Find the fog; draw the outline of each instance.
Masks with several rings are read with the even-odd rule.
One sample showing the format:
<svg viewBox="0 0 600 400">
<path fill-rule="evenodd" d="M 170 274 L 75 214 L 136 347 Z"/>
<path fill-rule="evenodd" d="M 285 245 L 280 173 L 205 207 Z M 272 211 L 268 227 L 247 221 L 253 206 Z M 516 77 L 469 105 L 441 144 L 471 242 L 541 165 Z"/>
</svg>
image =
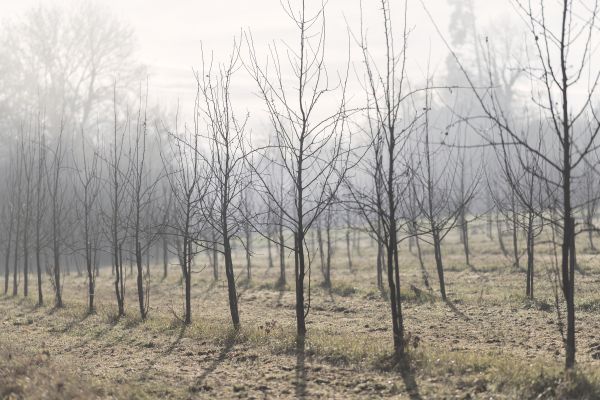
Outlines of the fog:
<svg viewBox="0 0 600 400">
<path fill-rule="evenodd" d="M 511 307 L 527 310 L 535 343 L 513 343 L 529 374 L 524 378 L 499 374 L 482 385 L 478 379 L 460 388 L 508 397 L 525 390 L 530 398 L 594 398 L 600 391 L 600 377 L 592 373 L 600 356 L 593 336 L 580 335 L 575 315 L 597 309 L 597 216 L 600 203 L 599 2 L 591 0 L 534 1 L 428 0 L 319 0 L 196 1 L 88 0 L 0 1 L 0 249 L 4 291 L 2 307 L 12 315 L 30 304 L 34 313 L 52 313 L 75 305 L 87 313 L 59 333 L 87 324 L 128 329 L 151 321 L 167 331 L 181 325 L 180 341 L 188 327 L 224 349 L 195 385 L 183 387 L 184 392 L 212 391 L 201 385 L 235 345 L 248 344 L 244 351 L 289 346 L 281 354 L 296 356 L 295 397 L 306 397 L 306 356 L 314 354 L 340 377 L 339 365 L 356 362 L 380 381 L 383 372 L 401 373 L 404 388 L 382 386 L 370 394 L 420 397 L 414 373 L 431 376 L 442 373 L 431 364 L 439 329 L 422 321 L 456 315 L 446 322 L 460 339 L 443 336 L 440 349 L 459 342 L 468 353 L 459 363 L 465 375 L 480 370 L 468 363 L 483 361 L 476 352 L 489 348 L 485 324 Z M 551 392 L 544 388 L 544 364 L 528 363 L 531 355 L 553 362 Z M 504 370 L 513 360 L 502 352 L 501 367 L 493 355 L 486 371 Z M 506 338 L 520 325 L 511 320 L 495 321 Z M 581 356 L 583 375 L 558 376 L 563 366 L 570 374 Z M 337 387 L 316 397 L 346 397 L 345 389 Z M 473 320 L 456 306 L 464 304 L 481 326 L 460 324 Z M 441 396 L 458 382 L 451 381 L 430 392 Z M 333 332 L 342 325 L 343 344 L 330 342 Z M 576 333 L 588 348 L 588 352 L 576 352 Z M 363 326 L 359 343 L 352 341 L 355 326 Z M 539 343 L 551 337 L 561 350 Z M 242 391 L 227 382 L 227 395 Z M 274 396 L 290 394 L 289 388 L 278 388 Z M 20 295 L 33 303 L 12 303 Z M 553 311 L 550 324 L 541 313 Z M 421 334 L 429 341 L 421 352 Z M 473 337 L 477 347 L 465 347 Z"/>
</svg>

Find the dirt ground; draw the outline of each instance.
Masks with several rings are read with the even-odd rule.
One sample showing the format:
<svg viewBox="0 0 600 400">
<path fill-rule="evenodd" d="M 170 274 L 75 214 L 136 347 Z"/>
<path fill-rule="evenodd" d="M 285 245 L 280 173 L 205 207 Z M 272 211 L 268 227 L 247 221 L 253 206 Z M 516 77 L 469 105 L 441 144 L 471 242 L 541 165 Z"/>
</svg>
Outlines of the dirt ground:
<svg viewBox="0 0 600 400">
<path fill-rule="evenodd" d="M 242 330 L 236 333 L 231 328 L 224 275 L 215 283 L 206 257 L 198 257 L 193 278 L 193 323 L 189 326 L 181 325 L 183 294 L 177 265 L 171 265 L 166 281 L 159 266 L 152 270 L 149 319 L 140 322 L 136 305 L 134 276 L 127 277 L 126 317 L 117 319 L 110 269 L 102 269 L 97 282 L 97 312 L 89 316 L 85 306 L 86 280 L 74 271 L 64 278 L 65 308 L 53 309 L 50 282 L 45 282 L 46 306 L 36 308 L 34 299 L 0 296 L 0 399 L 68 398 L 169 399 L 219 398 L 408 398 L 413 399 L 448 398 L 596 398 L 600 393 L 600 256 L 588 254 L 582 241 L 577 278 L 577 373 L 565 376 L 562 371 L 564 353 L 556 304 L 551 252 L 540 244 L 536 270 L 536 301 L 524 297 L 525 272 L 500 253 L 497 243 L 476 230 L 472 231 L 472 265 L 467 267 L 457 235 L 449 235 L 443 248 L 449 302 L 440 301 L 430 245 L 422 243 L 431 289 L 424 286 L 417 258 L 404 245 L 401 252 L 403 308 L 410 351 L 407 362 L 398 366 L 390 357 L 392 346 L 389 304 L 375 285 L 374 246 L 366 237 L 361 237 L 360 249 L 353 249 L 352 271 L 348 267 L 342 232 L 338 232 L 331 290 L 322 289 L 318 260 L 312 266 L 307 336 L 303 349 L 296 345 L 293 284 L 282 290 L 275 287 L 279 268 L 268 269 L 264 242 L 256 243 L 252 282 L 245 281 L 244 260 L 236 260 Z M 287 260 L 288 279 L 293 273 L 291 259 Z"/>
</svg>

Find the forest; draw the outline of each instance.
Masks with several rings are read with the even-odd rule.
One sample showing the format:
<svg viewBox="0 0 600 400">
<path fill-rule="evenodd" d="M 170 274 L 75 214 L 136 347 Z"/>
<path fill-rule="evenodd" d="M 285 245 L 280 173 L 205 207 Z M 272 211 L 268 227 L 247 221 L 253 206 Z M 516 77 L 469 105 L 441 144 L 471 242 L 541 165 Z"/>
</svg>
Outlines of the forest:
<svg viewBox="0 0 600 400">
<path fill-rule="evenodd" d="M 255 7 L 275 7 L 274 36 L 264 40 L 266 27 L 231 26 L 225 45 L 214 49 L 202 40 L 181 81 L 186 94 L 168 102 L 149 63 L 139 56 L 140 37 L 132 25 L 106 2 L 41 2 L 0 25 L 0 399 L 393 398 L 428 399 L 600 399 L 600 203 L 599 4 L 598 0 L 505 0 L 511 17 L 492 16 L 489 22 L 478 14 L 487 2 L 464 0 L 261 1 Z M 160 35 L 172 28 L 158 18 L 148 22 Z M 450 24 L 439 19 L 441 2 Z M 425 38 L 420 26 L 427 26 L 432 35 Z M 197 25 L 210 23 L 198 14 Z M 243 7 L 231 0 L 226 7 Z"/>
</svg>

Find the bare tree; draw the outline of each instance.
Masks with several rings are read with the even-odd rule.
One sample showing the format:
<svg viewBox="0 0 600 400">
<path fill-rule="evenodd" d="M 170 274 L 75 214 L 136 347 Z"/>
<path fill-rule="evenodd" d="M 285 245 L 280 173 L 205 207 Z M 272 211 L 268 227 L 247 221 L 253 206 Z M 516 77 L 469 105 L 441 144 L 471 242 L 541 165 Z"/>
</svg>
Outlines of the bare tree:
<svg viewBox="0 0 600 400">
<path fill-rule="evenodd" d="M 43 227 L 46 220 L 44 210 L 47 198 L 47 187 L 44 180 L 46 168 L 46 155 L 47 151 L 45 131 L 45 124 L 42 116 L 39 116 L 37 130 L 37 168 L 35 180 L 35 186 L 36 190 L 35 197 L 35 254 L 37 278 L 38 300 L 38 306 L 43 305 L 42 274 L 42 267 L 41 254 L 44 244 L 42 234 Z"/>
<path fill-rule="evenodd" d="M 209 222 L 218 235 L 218 249 L 224 257 L 229 299 L 229 305 L 233 326 L 237 329 L 240 325 L 238 302 L 233 261 L 232 242 L 237 238 L 239 229 L 246 229 L 246 248 L 248 279 L 250 279 L 250 247 L 249 239 L 250 235 L 247 211 L 249 206 L 246 202 L 250 183 L 250 171 L 246 168 L 245 127 L 247 118 L 240 119 L 236 117 L 231 98 L 231 82 L 233 75 L 240 65 L 240 49 L 238 41 L 234 41 L 233 48 L 227 63 L 220 65 L 214 71 L 212 60 L 207 64 L 203 64 L 202 74 L 195 73 L 203 103 L 201 112 L 207 123 L 210 157 L 207 161 L 211 173 L 212 191 L 215 198 L 201 208 L 207 210 L 213 205 L 214 212 L 205 212 L 205 218 L 215 217 Z"/>
<path fill-rule="evenodd" d="M 4 193 L 5 193 L 6 199 L 2 209 L 3 225 L 5 227 L 5 231 L 7 231 L 5 253 L 4 288 L 4 295 L 8 294 L 10 279 L 10 262 L 11 246 L 13 241 L 14 217 L 14 209 L 15 207 L 13 195 L 14 196 L 12 181 L 14 172 L 13 168 L 10 168 L 6 181 L 6 187 Z M 9 229 L 6 229 L 7 225 Z"/>
<path fill-rule="evenodd" d="M 345 92 L 347 73 L 335 86 L 331 86 L 325 65 L 325 6 L 321 3 L 311 15 L 304 0 L 296 8 L 290 3 L 283 4 L 284 10 L 297 28 L 298 46 L 295 51 L 288 51 L 285 57 L 280 56 L 276 45 L 271 46 L 270 57 L 271 66 L 263 66 L 259 63 L 252 39 L 249 34 L 250 59 L 248 69 L 256 82 L 267 109 L 275 134 L 275 143 L 266 148 L 276 148 L 280 154 L 278 166 L 283 169 L 293 188 L 284 192 L 292 195 L 293 209 L 288 209 L 280 200 L 276 192 L 264 175 L 265 165 L 278 161 L 270 159 L 270 153 L 257 151 L 258 165 L 254 165 L 255 175 L 261 182 L 263 196 L 271 200 L 283 215 L 286 223 L 294 237 L 293 246 L 286 245 L 294 254 L 296 294 L 296 313 L 297 331 L 300 345 L 306 332 L 306 318 L 311 306 L 305 304 L 305 278 L 310 269 L 310 256 L 307 252 L 306 235 L 320 214 L 322 214 L 335 195 L 347 171 L 348 161 L 344 131 L 346 127 Z M 287 59 L 293 77 L 284 76 L 283 63 Z M 326 108 L 325 104 L 333 94 L 337 100 L 335 108 Z M 291 79 L 295 82 L 294 86 L 288 84 Z"/>
<path fill-rule="evenodd" d="M 390 3 L 386 0 L 381 0 L 383 35 L 385 42 L 385 56 L 381 65 L 377 63 L 377 59 L 370 52 L 366 33 L 362 23 L 359 42 L 366 71 L 365 85 L 367 93 L 367 109 L 371 111 L 368 117 L 372 120 L 371 127 L 373 143 L 376 147 L 374 161 L 375 165 L 374 180 L 375 189 L 365 193 L 353 188 L 352 194 L 370 230 L 384 246 L 385 250 L 386 271 L 389 293 L 394 349 L 396 356 L 401 357 L 405 350 L 404 325 L 400 292 L 399 242 L 404 238 L 399 234 L 403 224 L 399 208 L 403 200 L 404 188 L 410 188 L 411 173 L 402 163 L 407 141 L 421 117 L 420 112 L 411 107 L 415 91 L 410 89 L 406 73 L 408 33 L 407 19 L 408 15 L 406 1 L 403 8 L 402 34 L 399 49 L 395 44 L 391 18 Z"/>
<path fill-rule="evenodd" d="M 331 288 L 331 262 L 334 252 L 332 236 L 333 220 L 334 213 L 332 203 L 327 208 L 325 212 L 321 215 L 317 224 L 317 231 L 319 246 L 320 262 L 321 270 L 323 277 L 323 287 L 327 288 Z M 323 228 L 325 232 L 325 238 L 323 239 L 322 234 Z M 324 224 L 324 228 L 322 227 L 322 223 Z"/>
<path fill-rule="evenodd" d="M 95 309 L 95 289 L 96 271 L 94 263 L 94 254 L 95 248 L 93 240 L 94 233 L 98 228 L 95 223 L 94 219 L 95 209 L 100 191 L 100 181 L 101 177 L 99 153 L 93 148 L 88 151 L 89 145 L 87 139 L 82 129 L 81 134 L 81 144 L 80 161 L 74 154 L 74 165 L 78 180 L 79 190 L 75 190 L 75 196 L 78 202 L 78 219 L 83 222 L 81 228 L 82 232 L 83 252 L 86 267 L 88 284 L 88 312 L 93 313 Z"/>
<path fill-rule="evenodd" d="M 139 105 L 135 125 L 135 132 L 132 139 L 130 166 L 130 173 L 128 181 L 128 185 L 130 212 L 129 230 L 133 244 L 135 264 L 137 273 L 136 280 L 140 318 L 146 319 L 149 307 L 149 262 L 147 262 L 147 270 L 144 275 L 143 255 L 148 254 L 152 243 L 157 236 L 153 226 L 154 222 L 150 215 L 154 198 L 154 194 L 158 178 L 154 176 L 149 166 L 150 161 L 147 157 L 148 146 L 147 119 L 147 107 L 148 89 L 147 84 L 144 94 L 140 84 Z"/>
<path fill-rule="evenodd" d="M 250 222 L 254 216 L 251 205 L 252 201 L 249 188 L 246 188 L 241 194 L 242 198 L 241 203 L 242 203 L 243 221 L 242 221 L 244 237 L 244 244 L 246 260 L 247 281 L 251 281 L 252 273 L 252 226 Z M 251 182 L 253 178 L 249 177 L 248 182 Z"/>
<path fill-rule="evenodd" d="M 466 70 L 461 67 L 483 111 L 506 142 L 538 156 L 544 172 L 542 178 L 549 189 L 561 193 L 557 206 L 560 213 L 560 219 L 551 220 L 562 231 L 561 260 L 560 267 L 562 288 L 567 310 L 567 324 L 565 344 L 566 352 L 565 364 L 568 369 L 575 365 L 575 281 L 576 254 L 575 237 L 577 232 L 574 215 L 574 205 L 572 201 L 574 173 L 578 166 L 589 165 L 589 156 L 597 147 L 597 137 L 600 129 L 594 97 L 600 77 L 600 71 L 591 68 L 589 56 L 592 51 L 592 39 L 596 32 L 597 0 L 586 6 L 570 0 L 564 0 L 550 6 L 541 1 L 537 5 L 532 2 L 526 3 L 516 0 L 515 4 L 525 18 L 529 32 L 528 36 L 535 50 L 535 57 L 524 70 L 531 83 L 531 97 L 533 105 L 540 114 L 540 131 L 553 132 L 552 136 L 545 135 L 546 147 L 541 151 L 536 149 L 536 135 L 524 135 L 518 125 L 511 120 L 509 111 L 505 109 L 502 96 L 494 90 L 478 91 Z M 553 24 L 548 17 L 548 7 L 557 7 L 558 25 Z M 583 101 L 574 102 L 573 91 L 583 86 L 585 95 Z M 490 74 L 490 88 L 496 87 L 492 74 Z M 489 137 L 488 142 L 498 143 L 498 138 Z M 585 128 L 576 131 L 574 127 L 578 123 Z M 461 60 L 453 53 L 459 64 Z"/>
<path fill-rule="evenodd" d="M 64 133 L 64 126 L 61 126 L 58 136 L 54 139 L 55 143 L 50 150 L 50 162 L 46 169 L 46 176 L 51 213 L 50 224 L 51 222 L 51 245 L 53 257 L 53 263 L 51 267 L 51 281 L 54 287 L 55 293 L 55 307 L 59 308 L 63 306 L 61 274 L 61 263 L 62 247 L 64 244 L 64 235 L 63 228 L 67 216 L 66 203 L 65 205 L 66 196 L 63 192 L 65 188 L 64 182 L 66 154 L 65 145 L 63 137 Z"/>
<path fill-rule="evenodd" d="M 167 153 L 160 153 L 166 171 L 166 175 L 172 195 L 172 212 L 169 222 L 168 231 L 175 237 L 171 242 L 175 246 L 180 262 L 185 289 L 184 310 L 184 324 L 190 324 L 192 320 L 191 313 L 191 283 L 193 259 L 197 252 L 201 238 L 206 231 L 208 227 L 202 208 L 207 195 L 210 179 L 200 145 L 199 121 L 200 105 L 200 90 L 198 86 L 194 109 L 194 125 L 191 131 L 186 127 L 180 132 L 176 116 L 174 131 L 169 130 L 169 147 Z"/>
<path fill-rule="evenodd" d="M 117 101 L 117 85 L 116 80 L 113 85 L 113 122 L 112 139 L 106 160 L 108 177 L 107 182 L 109 198 L 107 212 L 104 213 L 106 217 L 108 230 L 107 234 L 111 249 L 115 278 L 114 285 L 119 317 L 125 315 L 125 290 L 123 264 L 123 247 L 126 237 L 126 221 L 128 217 L 125 211 L 124 203 L 126 199 L 126 190 L 130 175 L 129 164 L 124 166 L 123 158 L 129 151 L 124 148 L 124 143 L 129 121 L 120 126 Z"/>
<path fill-rule="evenodd" d="M 143 69 L 135 59 L 135 39 L 133 30 L 114 15 L 107 7 L 96 2 L 82 1 L 71 7 L 41 4 L 27 11 L 21 20 L 7 22 L 0 33 L 4 45 L 0 50 L 0 60 L 5 68 L 0 80 L 7 96 L 0 103 L 3 117 L 1 122 L 18 126 L 20 117 L 35 109 L 44 110 L 50 130 L 58 130 L 60 125 L 87 130 L 93 126 L 95 115 L 110 112 L 113 79 L 118 76 L 122 85 L 130 87 L 143 73 Z"/>
</svg>

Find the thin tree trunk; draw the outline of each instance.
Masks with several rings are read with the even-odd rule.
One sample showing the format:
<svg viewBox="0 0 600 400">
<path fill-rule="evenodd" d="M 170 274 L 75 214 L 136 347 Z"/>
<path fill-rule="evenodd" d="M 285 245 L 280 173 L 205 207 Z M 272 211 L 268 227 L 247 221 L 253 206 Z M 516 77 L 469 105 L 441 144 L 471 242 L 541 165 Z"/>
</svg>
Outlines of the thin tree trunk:
<svg viewBox="0 0 600 400">
<path fill-rule="evenodd" d="M 508 252 L 504 243 L 502 232 L 501 224 L 498 215 L 496 215 L 496 220 L 497 234 L 500 247 L 500 248 L 502 252 L 505 257 L 508 257 Z"/>
<path fill-rule="evenodd" d="M 321 271 L 324 279 L 323 286 L 325 286 L 326 288 L 327 277 L 325 269 L 326 268 L 325 261 L 325 255 L 323 245 L 322 231 L 320 222 L 318 223 L 317 224 L 317 240 L 319 249 L 320 263 Z"/>
<path fill-rule="evenodd" d="M 213 245 L 212 248 L 212 257 L 213 273 L 213 277 L 215 281 L 217 281 L 219 276 L 218 252 L 217 247 L 216 240 L 216 231 L 215 233 L 213 229 L 212 236 Z"/>
<path fill-rule="evenodd" d="M 248 223 L 246 223 L 245 232 L 245 242 L 246 250 L 245 248 L 246 258 L 247 280 L 250 281 L 252 277 L 251 268 L 252 270 L 251 259 L 251 234 Z"/>
<path fill-rule="evenodd" d="M 434 252 L 436 264 L 438 275 L 440 289 L 440 293 L 443 300 L 446 301 L 447 299 L 445 285 L 444 272 L 442 260 L 441 247 L 441 240 L 439 235 L 439 231 L 435 228 L 433 230 Z"/>
<path fill-rule="evenodd" d="M 285 247 L 283 229 L 283 218 L 280 214 L 278 226 L 279 234 L 279 253 L 280 275 L 278 285 L 283 288 L 286 284 L 285 258 Z"/>
<path fill-rule="evenodd" d="M 144 298 L 143 275 L 143 260 L 141 246 L 139 240 L 136 240 L 135 245 L 135 253 L 137 272 L 137 286 L 140 315 L 141 319 L 144 320 L 146 319 L 146 312 Z"/>
<path fill-rule="evenodd" d="M 424 264 L 422 255 L 422 251 L 420 243 L 420 239 L 417 235 L 415 238 L 415 243 L 417 250 L 417 254 L 420 266 L 423 283 L 425 287 L 429 289 L 430 288 L 429 277 L 429 276 Z"/>
<path fill-rule="evenodd" d="M 514 265 L 517 270 L 520 270 L 520 264 L 518 246 L 518 217 L 516 212 L 515 195 L 514 190 L 511 194 L 512 223 L 512 231 L 513 247 L 514 261 Z"/>
<path fill-rule="evenodd" d="M 346 245 L 347 255 L 348 267 L 349 271 L 352 271 L 353 269 L 352 259 L 351 250 L 350 234 L 350 230 L 348 229 L 347 228 L 345 236 L 346 240 Z"/>
<path fill-rule="evenodd" d="M 235 284 L 235 278 L 233 266 L 231 246 L 230 245 L 227 228 L 225 228 L 223 238 L 225 263 L 226 275 L 228 283 L 228 288 L 229 304 L 232 321 L 234 328 L 238 329 L 240 325 L 239 313 L 238 309 L 237 296 Z"/>
<path fill-rule="evenodd" d="M 325 274 L 325 280 L 324 285 L 327 289 L 331 287 L 331 261 L 333 253 L 333 248 L 331 236 L 331 220 L 329 214 L 328 217 L 326 228 L 327 253 L 326 259 Z"/>
<path fill-rule="evenodd" d="M 530 211 L 528 218 L 527 235 L 527 275 L 526 294 L 530 299 L 534 299 L 534 246 L 533 223 L 533 216 Z"/>
<path fill-rule="evenodd" d="M 14 220 L 12 214 L 7 217 L 11 219 L 10 220 L 8 235 L 6 244 L 5 261 L 5 273 L 4 292 L 5 296 L 8 292 L 10 279 L 10 256 L 11 250 L 12 236 L 14 224 Z"/>
<path fill-rule="evenodd" d="M 461 234 L 462 242 L 464 250 L 466 263 L 467 266 L 471 266 L 470 259 L 469 237 L 468 230 L 468 223 L 463 211 L 461 211 Z"/>
<path fill-rule="evenodd" d="M 21 211 L 17 210 L 17 220 L 15 240 L 14 258 L 13 279 L 13 290 L 12 295 L 15 296 L 18 294 L 18 280 L 19 276 L 18 263 L 18 256 L 20 232 L 20 222 L 21 224 L 20 212 Z"/>
<path fill-rule="evenodd" d="M 166 235 L 163 235 L 162 245 L 163 261 L 163 279 L 166 279 L 168 275 L 168 243 Z"/>
</svg>

